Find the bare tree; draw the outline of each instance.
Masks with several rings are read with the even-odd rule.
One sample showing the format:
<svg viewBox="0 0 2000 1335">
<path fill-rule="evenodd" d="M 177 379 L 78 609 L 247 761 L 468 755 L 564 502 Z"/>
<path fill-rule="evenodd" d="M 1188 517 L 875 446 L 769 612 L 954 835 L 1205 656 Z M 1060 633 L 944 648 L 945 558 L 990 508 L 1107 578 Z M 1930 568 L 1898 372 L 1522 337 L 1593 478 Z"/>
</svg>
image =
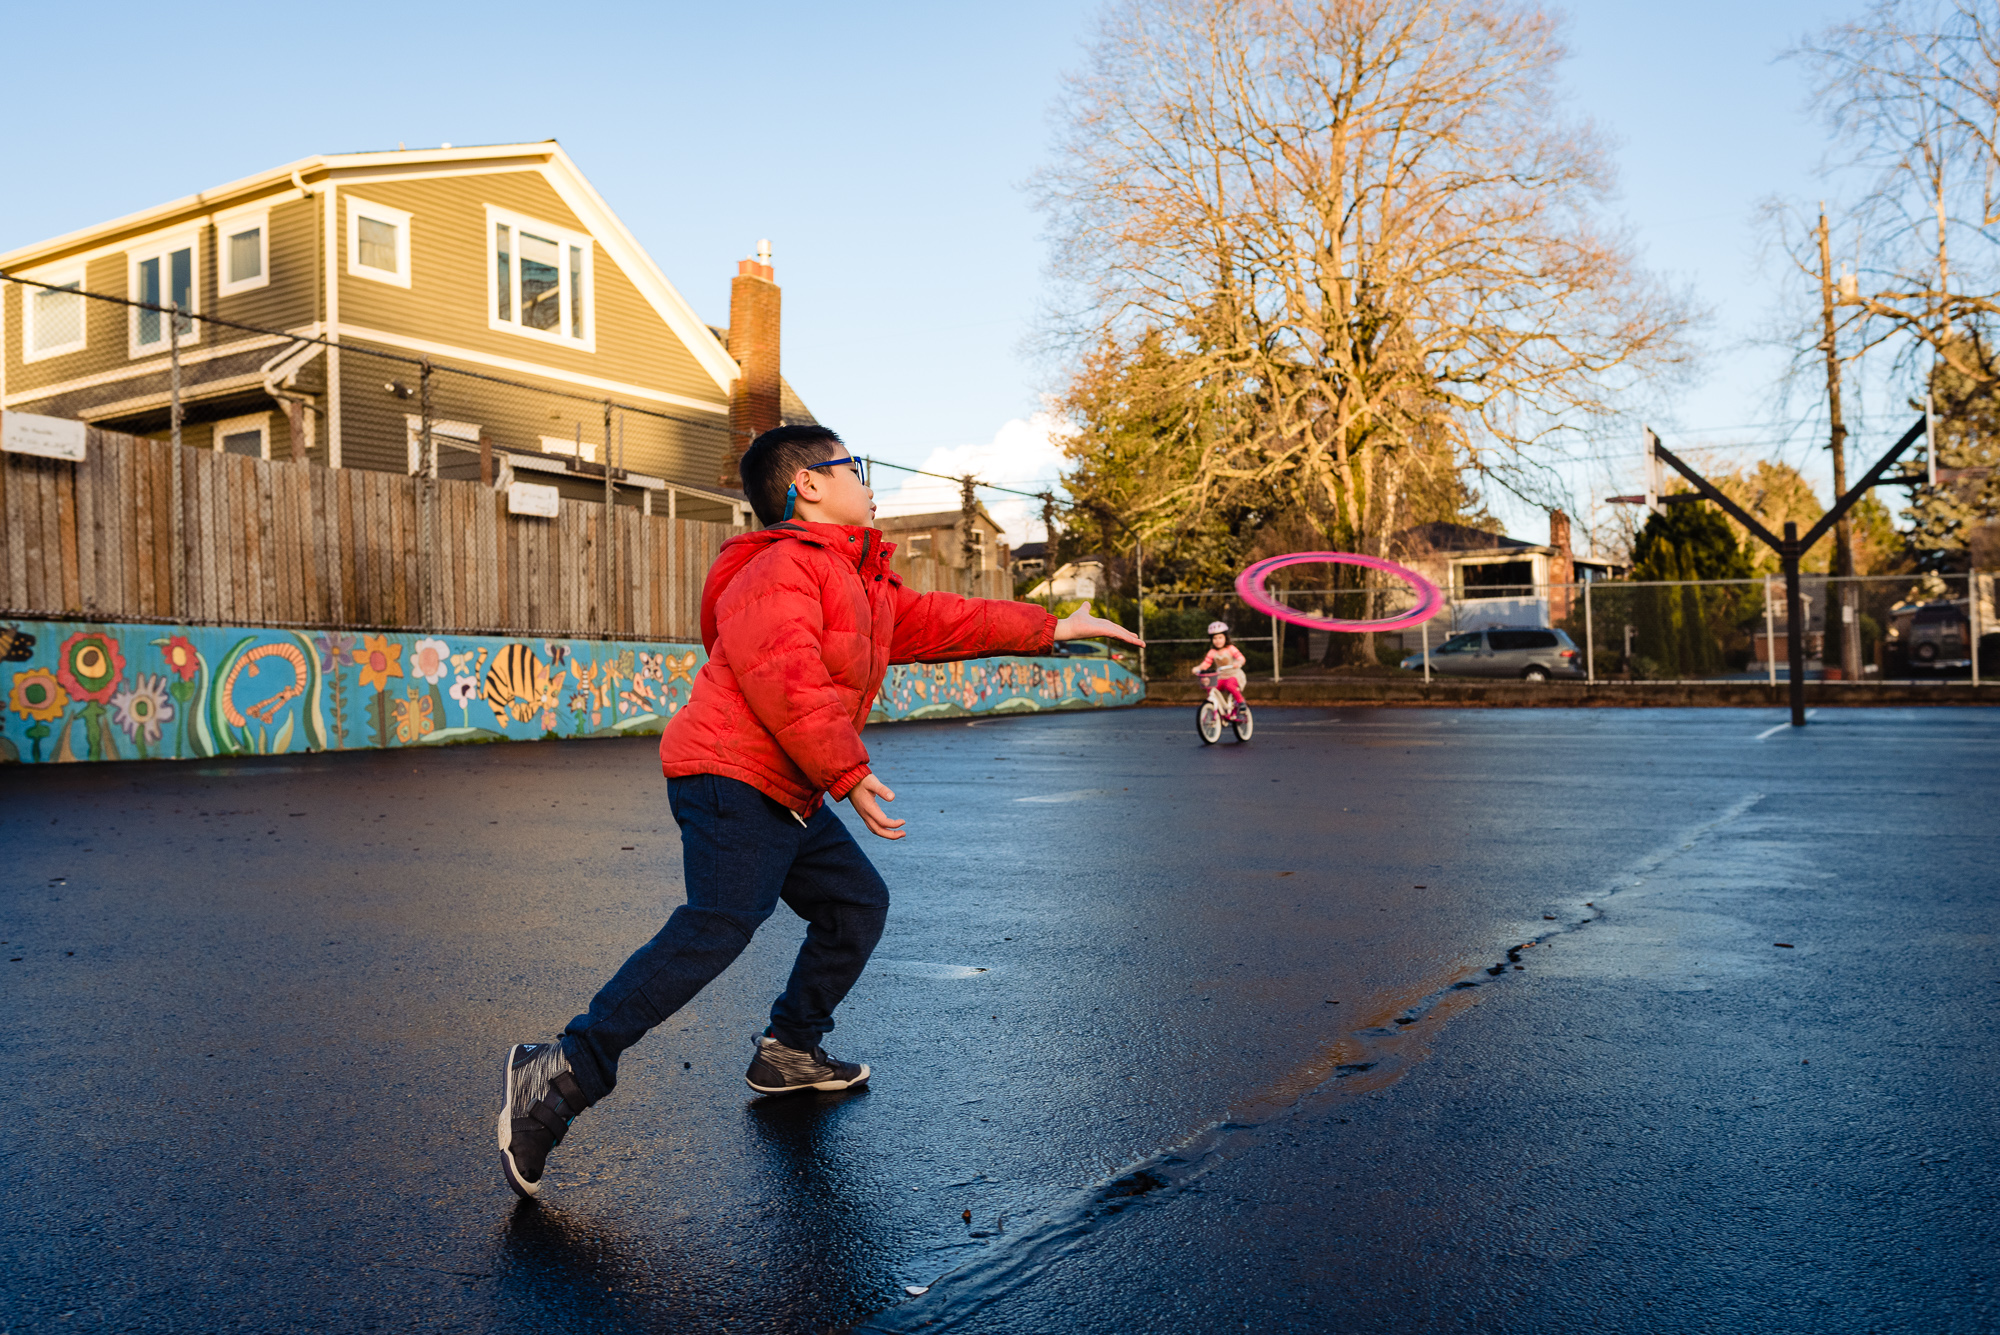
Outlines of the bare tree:
<svg viewBox="0 0 2000 1335">
<path fill-rule="evenodd" d="M 1624 238 L 1596 221 L 1608 174 L 1594 134 L 1563 117 L 1551 94 L 1562 53 L 1555 22 L 1539 9 L 1491 0 L 1115 0 L 1103 16 L 1088 62 L 1066 85 L 1058 158 L 1036 181 L 1056 246 L 1053 267 L 1066 299 L 1053 323 L 1096 369 L 1150 357 L 1175 401 L 1179 460 L 1153 472 L 1129 519 L 1140 535 L 1179 530 L 1245 494 L 1287 504 L 1319 533 L 1380 553 L 1399 524 L 1411 472 L 1445 455 L 1522 495 L 1547 492 L 1543 461 L 1634 378 L 1684 359 L 1685 302 L 1639 276 Z"/>
<path fill-rule="evenodd" d="M 1862 188 L 1846 222 L 1854 236 L 1858 271 L 1839 280 L 1837 301 L 1852 310 L 1840 329 L 1855 331 L 1842 356 L 1848 361 L 1885 347 L 1898 368 L 1933 394 L 1943 420 L 1939 453 L 1949 485 L 1912 500 L 1915 543 L 1936 552 L 1965 547 L 1980 524 L 2000 514 L 2000 361 L 1993 352 L 2000 301 L 2000 180 L 2000 6 L 1989 0 L 1878 0 L 1859 21 L 1834 26 L 1795 53 L 1815 70 L 1819 102 L 1841 147 L 1835 169 L 1860 173 Z M 1824 240 L 1818 267 L 1830 282 Z M 1832 320 L 1823 316 L 1828 344 L 1836 337 Z"/>
<path fill-rule="evenodd" d="M 2000 253 L 1993 230 L 2000 220 L 1995 166 L 2000 166 L 2000 9 L 1988 0 L 1878 0 L 1859 21 L 1833 26 L 1794 53 L 1814 70 L 1818 101 L 1842 149 L 1835 167 L 1861 174 L 1865 187 L 1851 214 L 1861 270 L 1841 284 L 1842 304 L 1860 307 L 1866 321 L 1853 356 L 1899 338 L 1901 359 L 1923 349 L 1975 383 L 1990 374 L 1978 352 L 2000 311 Z"/>
</svg>

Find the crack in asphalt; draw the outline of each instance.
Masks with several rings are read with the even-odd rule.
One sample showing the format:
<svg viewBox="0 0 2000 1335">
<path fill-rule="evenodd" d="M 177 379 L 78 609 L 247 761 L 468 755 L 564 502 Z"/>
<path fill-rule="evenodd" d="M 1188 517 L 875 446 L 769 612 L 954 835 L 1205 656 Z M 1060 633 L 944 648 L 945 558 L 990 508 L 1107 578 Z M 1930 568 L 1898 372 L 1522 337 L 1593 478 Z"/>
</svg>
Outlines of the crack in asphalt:
<svg viewBox="0 0 2000 1335">
<path fill-rule="evenodd" d="M 1260 1116 L 1231 1118 L 1209 1123 L 1172 1146 L 1131 1163 L 1036 1221 L 986 1248 L 980 1256 L 920 1287 L 920 1295 L 842 1329 L 853 1335 L 885 1335 L 950 1329 L 993 1301 L 1037 1279 L 1122 1213 L 1171 1201 L 1211 1171 L 1259 1147 L 1271 1131 L 1351 1099 L 1393 1085 L 1425 1054 L 1431 1036 L 1447 1021 L 1470 1007 L 1482 982 L 1469 976 L 1482 973 L 1494 982 L 1524 968 L 1522 952 L 1582 930 L 1605 916 L 1601 903 L 1633 887 L 1752 809 L 1766 794 L 1754 791 L 1638 862 L 1584 907 L 1594 910 L 1506 949 L 1502 960 L 1464 970 L 1405 1005 L 1379 1008 L 1371 1023 L 1331 1042 L 1318 1059 L 1245 1101 L 1243 1107 L 1264 1110 Z"/>
</svg>

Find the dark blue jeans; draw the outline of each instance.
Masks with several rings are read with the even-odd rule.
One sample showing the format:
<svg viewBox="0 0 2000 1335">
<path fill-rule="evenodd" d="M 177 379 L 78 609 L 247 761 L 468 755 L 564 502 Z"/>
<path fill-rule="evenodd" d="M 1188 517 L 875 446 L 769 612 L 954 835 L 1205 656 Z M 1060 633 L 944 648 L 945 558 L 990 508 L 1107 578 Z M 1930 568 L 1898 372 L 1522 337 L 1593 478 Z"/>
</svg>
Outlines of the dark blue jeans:
<svg viewBox="0 0 2000 1335">
<path fill-rule="evenodd" d="M 682 838 L 687 899 L 654 938 L 635 952 L 564 1031 L 563 1046 L 585 1096 L 594 1103 L 612 1091 L 619 1055 L 683 1006 L 732 963 L 781 900 L 809 924 L 786 989 L 771 1008 L 771 1033 L 787 1046 L 810 1051 L 834 1026 L 832 1013 L 858 979 L 883 931 L 889 900 L 887 886 L 827 802 L 803 825 L 788 809 L 742 781 L 710 775 L 669 778 L 668 799 Z"/>
</svg>

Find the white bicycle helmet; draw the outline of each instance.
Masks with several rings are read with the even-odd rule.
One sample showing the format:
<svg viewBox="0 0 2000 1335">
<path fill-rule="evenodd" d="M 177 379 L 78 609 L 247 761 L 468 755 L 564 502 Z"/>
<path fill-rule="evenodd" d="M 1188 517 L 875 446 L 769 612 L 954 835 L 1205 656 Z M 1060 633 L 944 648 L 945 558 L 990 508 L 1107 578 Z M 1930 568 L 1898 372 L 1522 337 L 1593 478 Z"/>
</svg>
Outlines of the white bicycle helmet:
<svg viewBox="0 0 2000 1335">
<path fill-rule="evenodd" d="M 1205 633 L 1209 635 L 1220 634 L 1228 634 L 1230 628 L 1225 622 L 1217 620 L 1212 622 L 1208 625 Z"/>
</svg>

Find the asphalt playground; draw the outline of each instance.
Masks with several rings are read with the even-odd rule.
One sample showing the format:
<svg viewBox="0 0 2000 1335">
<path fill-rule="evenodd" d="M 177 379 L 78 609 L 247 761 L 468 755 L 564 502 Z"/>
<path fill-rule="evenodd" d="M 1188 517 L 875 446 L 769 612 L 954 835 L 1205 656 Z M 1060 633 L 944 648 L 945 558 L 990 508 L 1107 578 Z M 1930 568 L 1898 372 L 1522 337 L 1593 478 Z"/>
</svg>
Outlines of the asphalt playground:
<svg viewBox="0 0 2000 1335">
<path fill-rule="evenodd" d="M 616 1095 L 578 1120 L 538 1203 L 518 1203 L 500 1181 L 492 1127 L 505 1046 L 552 1035 L 681 898 L 678 842 L 650 741 L 545 743 L 186 764 L 15 767 L 0 775 L 0 952 L 12 1085 L 0 1131 L 0 1331 L 1692 1331 L 1990 1331 L 2000 1325 L 1995 795 L 2000 793 L 2000 710 L 1823 709 L 1799 732 L 1777 710 L 1268 709 L 1252 742 L 1202 747 L 1186 707 L 873 727 L 866 739 L 912 833 L 897 845 L 862 837 L 897 896 L 887 936 L 827 1046 L 875 1068 L 864 1093 L 757 1100 L 740 1077 L 802 928 L 781 910 L 730 973 L 628 1056 Z"/>
</svg>

